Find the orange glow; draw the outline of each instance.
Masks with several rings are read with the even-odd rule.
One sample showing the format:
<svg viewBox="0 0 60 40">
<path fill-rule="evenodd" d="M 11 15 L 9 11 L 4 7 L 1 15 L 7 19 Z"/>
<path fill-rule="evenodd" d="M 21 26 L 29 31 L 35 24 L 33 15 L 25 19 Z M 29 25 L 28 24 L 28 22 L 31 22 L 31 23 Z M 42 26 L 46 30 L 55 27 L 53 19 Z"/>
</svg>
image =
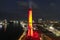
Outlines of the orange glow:
<svg viewBox="0 0 60 40">
<path fill-rule="evenodd" d="M 29 9 L 28 14 L 28 36 L 33 36 L 33 32 L 32 21 L 32 9 Z"/>
</svg>

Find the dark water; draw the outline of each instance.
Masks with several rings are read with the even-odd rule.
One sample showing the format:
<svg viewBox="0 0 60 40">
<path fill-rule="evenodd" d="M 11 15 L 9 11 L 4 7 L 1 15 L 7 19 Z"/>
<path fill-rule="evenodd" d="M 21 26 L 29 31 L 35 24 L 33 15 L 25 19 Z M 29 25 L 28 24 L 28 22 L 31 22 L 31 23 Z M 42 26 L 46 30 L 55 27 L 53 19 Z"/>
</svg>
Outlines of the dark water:
<svg viewBox="0 0 60 40">
<path fill-rule="evenodd" d="M 14 23 L 9 23 L 7 26 L 7 28 L 5 32 L 4 31 L 3 27 L 1 31 L 0 29 L 0 40 L 18 40 L 18 39 L 21 35 L 23 32 L 23 30 L 21 26 L 19 24 L 18 26 L 13 24 Z"/>
</svg>

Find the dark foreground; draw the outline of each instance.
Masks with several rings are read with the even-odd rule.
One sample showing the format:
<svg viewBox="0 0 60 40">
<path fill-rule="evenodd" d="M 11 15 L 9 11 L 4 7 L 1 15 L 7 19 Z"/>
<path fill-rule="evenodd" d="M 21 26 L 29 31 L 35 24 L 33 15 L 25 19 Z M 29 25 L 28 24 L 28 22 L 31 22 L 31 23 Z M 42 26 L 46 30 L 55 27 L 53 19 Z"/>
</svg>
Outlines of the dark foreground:
<svg viewBox="0 0 60 40">
<path fill-rule="evenodd" d="M 7 28 L 5 32 L 3 28 L 1 29 L 0 30 L 0 40 L 18 40 L 18 39 L 21 35 L 23 32 L 23 30 L 21 26 L 17 26 L 16 24 L 15 27 L 13 23 L 9 23 L 7 26 Z"/>
</svg>

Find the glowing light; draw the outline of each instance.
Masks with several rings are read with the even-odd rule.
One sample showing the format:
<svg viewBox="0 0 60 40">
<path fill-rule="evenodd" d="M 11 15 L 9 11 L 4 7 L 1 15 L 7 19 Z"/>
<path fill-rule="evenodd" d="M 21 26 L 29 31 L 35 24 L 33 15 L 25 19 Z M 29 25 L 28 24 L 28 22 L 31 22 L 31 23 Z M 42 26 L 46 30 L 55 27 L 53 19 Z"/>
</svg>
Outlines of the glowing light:
<svg viewBox="0 0 60 40">
<path fill-rule="evenodd" d="M 38 32 L 35 30 L 35 31 L 33 31 L 33 37 L 30 36 L 27 36 L 27 38 L 25 40 L 40 40 L 41 37 L 41 35 L 38 34 Z M 39 37 L 40 36 L 40 37 Z"/>
<path fill-rule="evenodd" d="M 0 30 L 2 27 L 2 25 L 0 25 Z"/>
<path fill-rule="evenodd" d="M 33 29 L 32 24 L 32 9 L 29 9 L 28 14 L 28 36 L 33 36 L 33 30 L 32 27 Z"/>
</svg>

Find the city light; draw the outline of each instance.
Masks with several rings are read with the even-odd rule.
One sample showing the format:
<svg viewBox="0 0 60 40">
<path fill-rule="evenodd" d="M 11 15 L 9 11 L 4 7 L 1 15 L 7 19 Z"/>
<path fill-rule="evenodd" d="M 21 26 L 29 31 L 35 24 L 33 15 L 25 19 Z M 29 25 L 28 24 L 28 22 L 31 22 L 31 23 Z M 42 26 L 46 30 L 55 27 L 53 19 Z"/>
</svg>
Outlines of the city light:
<svg viewBox="0 0 60 40">
<path fill-rule="evenodd" d="M 0 30 L 2 27 L 2 25 L 0 25 Z"/>
</svg>

